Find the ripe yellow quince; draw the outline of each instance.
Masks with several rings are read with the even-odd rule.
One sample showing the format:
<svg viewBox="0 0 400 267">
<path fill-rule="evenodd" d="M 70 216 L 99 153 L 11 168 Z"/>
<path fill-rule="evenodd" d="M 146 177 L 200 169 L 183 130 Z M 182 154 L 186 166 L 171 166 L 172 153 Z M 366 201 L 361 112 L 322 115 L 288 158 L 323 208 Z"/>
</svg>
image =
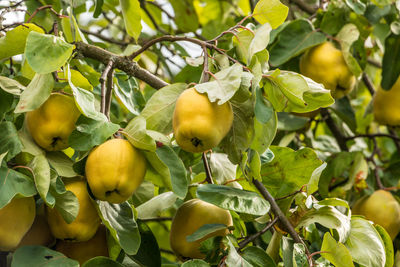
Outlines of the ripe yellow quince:
<svg viewBox="0 0 400 267">
<path fill-rule="evenodd" d="M 330 42 L 326 42 L 310 49 L 300 58 L 300 73 L 310 78 L 319 83 L 323 83 L 324 87 L 330 90 L 333 97 L 338 99 L 346 95 L 355 87 L 356 79 L 348 67 L 343 57 L 342 52 L 338 49 Z"/>
<path fill-rule="evenodd" d="M 222 236 L 227 234 L 229 230 L 221 230 L 208 235 L 201 239 L 194 242 L 189 242 L 186 240 L 186 236 L 190 235 L 197 231 L 202 226 L 206 224 L 224 224 L 228 226 L 233 226 L 232 218 L 229 211 L 225 210 L 214 205 L 198 199 L 193 199 L 186 202 L 180 206 L 175 215 L 172 222 L 170 234 L 170 245 L 173 250 L 180 259 L 191 258 L 204 258 L 205 254 L 201 253 L 199 249 L 200 247 L 200 243 L 208 238 L 215 236 Z"/>
<path fill-rule="evenodd" d="M 362 198 L 356 202 L 352 209 L 352 213 L 355 215 L 363 215 L 368 220 L 370 220 L 379 225 L 383 227 L 387 231 L 393 241 L 400 230 L 400 205 L 397 200 L 393 197 L 391 193 L 383 190 L 378 190 L 368 197 Z"/>
<path fill-rule="evenodd" d="M 13 250 L 17 247 L 21 240 L 28 231 L 34 222 L 36 210 L 36 206 L 35 202 L 34 197 L 27 197 L 25 198 L 14 198 L 7 205 L 0 209 L 0 251 L 9 251 Z"/>
<path fill-rule="evenodd" d="M 67 180 L 65 183 L 66 190 L 73 192 L 78 199 L 79 205 L 79 211 L 77 216 L 73 222 L 69 224 L 65 222 L 63 218 L 55 208 L 46 207 L 46 213 L 47 221 L 50 227 L 50 229 L 54 237 L 64 240 L 80 242 L 89 240 L 94 236 L 99 226 L 101 221 L 93 202 L 92 201 L 87 190 L 87 186 L 84 180 L 71 178 Z"/>
<path fill-rule="evenodd" d="M 87 241 L 83 242 L 71 242 L 60 240 L 57 242 L 55 250 L 60 252 L 67 256 L 67 257 L 78 261 L 81 265 L 88 260 L 94 257 L 103 256 L 107 257 L 109 256 L 107 243 L 106 228 L 104 225 L 100 225 L 94 237 Z"/>
<path fill-rule="evenodd" d="M 53 93 L 38 109 L 28 112 L 26 116 L 28 128 L 33 138 L 38 145 L 48 151 L 57 151 L 62 150 L 68 147 L 68 139 L 71 133 L 75 128 L 75 123 L 80 115 L 80 111 L 75 104 L 73 97 L 58 93 Z"/>
<path fill-rule="evenodd" d="M 93 149 L 88 156 L 85 168 L 86 177 L 90 188 L 93 194 L 97 199 L 114 203 L 121 203 L 129 199 L 142 182 L 146 172 L 146 160 L 140 151 L 132 146 L 127 140 L 121 139 L 113 139 L 108 141 Z"/>
<path fill-rule="evenodd" d="M 35 218 L 33 224 L 29 230 L 18 245 L 16 249 L 23 246 L 30 245 L 34 245 L 49 246 L 55 243 L 55 239 L 51 233 L 50 229 L 45 216 L 45 209 L 43 203 L 37 210 Z"/>
<path fill-rule="evenodd" d="M 232 126 L 233 118 L 233 114 L 231 105 L 229 102 L 219 105 L 215 102 L 210 102 L 206 94 L 201 94 L 194 89 L 196 88 L 191 88 L 184 91 L 177 99 L 173 117 L 173 129 L 176 140 L 178 144 L 183 150 L 194 153 L 203 152 L 208 150 L 218 145 L 227 134 Z"/>
<path fill-rule="evenodd" d="M 399 77 L 396 82 L 389 91 L 383 90 L 382 88 L 378 88 L 378 89 L 374 96 L 373 101 L 373 111 L 375 119 L 380 124 L 396 126 L 400 125 L 400 77 Z"/>
</svg>

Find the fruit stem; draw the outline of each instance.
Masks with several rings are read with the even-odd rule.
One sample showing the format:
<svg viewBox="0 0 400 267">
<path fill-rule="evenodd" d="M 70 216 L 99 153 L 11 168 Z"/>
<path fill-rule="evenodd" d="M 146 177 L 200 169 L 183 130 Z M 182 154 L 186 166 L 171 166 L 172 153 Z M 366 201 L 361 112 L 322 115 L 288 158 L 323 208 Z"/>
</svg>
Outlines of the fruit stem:
<svg viewBox="0 0 400 267">
<path fill-rule="evenodd" d="M 202 154 L 202 158 L 206 174 L 206 180 L 209 184 L 213 184 L 213 182 L 210 166 L 209 166 L 206 154 L 206 152 L 203 152 Z"/>
<path fill-rule="evenodd" d="M 0 251 L 0 267 L 7 267 L 7 258 L 8 252 L 4 252 Z"/>
</svg>

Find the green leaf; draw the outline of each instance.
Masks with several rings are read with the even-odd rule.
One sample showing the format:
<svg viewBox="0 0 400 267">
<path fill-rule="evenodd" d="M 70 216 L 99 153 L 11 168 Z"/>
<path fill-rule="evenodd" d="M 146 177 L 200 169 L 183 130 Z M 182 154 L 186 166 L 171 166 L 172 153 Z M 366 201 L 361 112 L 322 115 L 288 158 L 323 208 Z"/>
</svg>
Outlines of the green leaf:
<svg viewBox="0 0 400 267">
<path fill-rule="evenodd" d="M 229 160 L 227 155 L 223 153 L 215 153 L 215 152 L 210 154 L 209 164 L 210 164 L 211 173 L 213 178 L 216 182 L 218 184 L 223 184 L 228 181 L 232 180 L 236 175 L 236 170 L 237 166 L 231 163 Z M 236 182 L 232 182 L 234 183 L 229 183 L 229 185 L 233 185 L 235 186 L 233 187 L 238 187 L 234 185 L 237 185 L 241 188 L 241 186 Z"/>
<path fill-rule="evenodd" d="M 21 173 L 5 167 L 0 167 L 0 209 L 6 205 L 16 196 L 29 197 L 35 195 L 37 192 L 34 183 L 31 178 Z"/>
<path fill-rule="evenodd" d="M 58 175 L 62 177 L 74 177 L 78 174 L 74 171 L 73 166 L 74 162 L 66 155 L 62 152 L 61 151 L 57 151 L 55 152 L 47 152 L 46 155 L 48 161 L 52 168 L 54 168 Z"/>
<path fill-rule="evenodd" d="M 172 132 L 172 119 L 176 101 L 180 94 L 185 90 L 187 85 L 182 83 L 178 83 L 169 85 L 154 93 L 147 103 L 143 110 L 142 109 L 141 115 L 146 118 L 147 125 L 147 129 L 156 131 L 160 132 L 164 134 L 168 134 Z"/>
<path fill-rule="evenodd" d="M 102 11 L 102 9 L 104 1 L 102 0 L 96 0 L 95 3 L 95 10 L 93 14 L 94 19 L 95 18 L 98 18 Z"/>
<path fill-rule="evenodd" d="M 144 151 L 144 154 L 147 160 L 150 164 L 148 166 L 145 177 L 145 180 L 150 181 L 154 184 L 158 186 L 168 188 L 166 189 L 172 190 L 171 178 L 170 177 L 170 172 L 167 166 L 160 158 L 155 152 L 148 152 Z"/>
<path fill-rule="evenodd" d="M 51 74 L 49 73 L 47 74 L 36 74 L 25 90 L 21 93 L 20 99 L 14 111 L 16 113 L 21 113 L 31 111 L 36 109 L 40 107 L 48 98 L 53 90 L 54 80 Z"/>
<path fill-rule="evenodd" d="M 20 25 L 9 31 L 7 31 L 6 36 L 0 38 L 0 60 L 16 55 L 23 53 L 25 49 L 26 41 L 28 34 L 32 31 L 38 32 L 40 33 L 44 33 L 43 29 L 39 27 L 32 23 L 24 23 L 26 24 Z"/>
<path fill-rule="evenodd" d="M 137 83 L 136 79 L 129 77 L 125 78 L 118 76 L 117 75 L 118 79 L 117 78 L 116 81 L 115 85 L 114 90 L 115 95 L 120 99 L 123 104 L 129 111 L 130 112 L 135 115 L 139 115 L 140 111 L 140 106 L 138 102 L 138 100 L 142 100 L 144 102 L 143 96 L 142 95 L 140 91 L 139 85 Z"/>
<path fill-rule="evenodd" d="M 227 266 L 232 266 L 249 267 L 253 267 L 252 265 L 243 258 L 240 255 L 236 250 L 236 249 L 230 240 L 228 238 L 228 242 L 229 250 L 228 254 L 226 257 L 225 262 Z"/>
<path fill-rule="evenodd" d="M 337 243 L 335 239 L 329 234 L 331 233 L 325 233 L 322 244 L 321 251 L 322 251 L 321 256 L 328 260 L 336 267 L 354 267 L 353 261 L 349 251 L 342 243 Z"/>
<path fill-rule="evenodd" d="M 19 153 L 20 153 L 23 147 L 21 142 L 19 138 L 18 139 L 18 134 L 14 124 L 12 122 L 2 121 L 4 122 L 0 122 L 0 153 L 8 152 L 7 156 L 6 156 L 5 160 L 8 161 L 14 157 Z"/>
<path fill-rule="evenodd" d="M 184 199 L 187 193 L 189 183 L 187 179 L 187 173 L 184 165 L 182 161 L 174 151 L 174 150 L 169 147 L 164 145 L 156 149 L 156 153 L 163 163 L 168 167 L 171 179 L 172 189 L 173 191 L 179 198 Z"/>
<path fill-rule="evenodd" d="M 258 119 L 254 120 L 254 138 L 251 144 L 250 148 L 254 149 L 256 151 L 260 154 L 264 153 L 268 148 L 271 144 L 275 137 L 277 130 L 277 125 L 278 121 L 277 114 L 274 110 L 271 119 L 266 123 L 262 123 L 257 120 Z"/>
<path fill-rule="evenodd" d="M 326 33 L 332 36 L 336 35 L 338 32 L 342 27 L 346 21 L 348 16 L 347 10 L 345 9 L 343 5 L 338 2 L 331 4 L 327 6 L 327 10 L 323 13 L 322 18 L 320 25 L 321 30 Z"/>
<path fill-rule="evenodd" d="M 276 111 L 296 112 L 301 113 L 313 111 L 321 107 L 327 107 L 334 103 L 334 100 L 331 95 L 329 90 L 326 90 L 322 85 L 315 82 L 309 78 L 293 72 L 285 71 L 281 71 L 278 75 L 272 74 L 266 81 L 264 87 L 264 95 L 271 103 Z"/>
<path fill-rule="evenodd" d="M 138 148 L 143 150 L 147 150 L 152 152 L 156 151 L 156 143 L 151 136 L 147 134 L 146 129 L 146 121 L 144 117 L 142 116 L 137 116 L 128 123 L 123 132 L 122 132 L 132 145 Z"/>
<path fill-rule="evenodd" d="M 152 198 L 146 202 L 137 207 L 136 209 L 138 213 L 138 218 L 141 219 L 146 219 L 155 218 L 160 215 L 163 211 L 171 207 L 175 202 L 177 198 L 177 196 L 172 192 L 165 192 Z"/>
<path fill-rule="evenodd" d="M 274 197 L 282 197 L 294 192 L 294 191 L 298 190 L 304 185 L 308 184 L 311 178 L 313 171 L 323 163 L 319 160 L 314 150 L 310 148 L 304 148 L 297 151 L 284 147 L 271 146 L 270 148 L 275 156 L 273 160 L 270 162 L 263 164 L 261 170 L 261 175 L 263 179 L 263 183 Z"/>
<path fill-rule="evenodd" d="M 300 19 L 289 22 L 285 26 L 279 34 L 279 37 L 275 43 L 269 48 L 270 54 L 270 63 L 274 66 L 278 66 L 283 64 L 290 60 L 290 59 L 299 55 L 308 49 L 314 46 L 322 43 L 326 40 L 326 36 L 322 33 L 315 30 L 312 24 L 309 20 Z"/>
<path fill-rule="evenodd" d="M 254 267 L 276 267 L 276 265 L 272 258 L 262 249 L 259 247 L 253 246 L 249 246 L 244 249 L 242 253 L 242 257 Z"/>
<path fill-rule="evenodd" d="M 46 197 L 49 190 L 51 177 L 50 176 L 50 167 L 46 157 L 42 154 L 34 157 L 32 161 L 30 162 L 28 166 L 32 169 L 36 188 L 41 198 L 45 201 L 46 201 Z"/>
<path fill-rule="evenodd" d="M 29 33 L 27 38 L 25 50 L 25 55 L 27 60 L 29 64 L 35 72 L 40 74 L 44 74 L 56 71 L 62 67 L 67 61 L 70 57 L 75 46 L 67 43 L 60 38 L 53 35 L 41 34 L 33 31 Z"/>
<path fill-rule="evenodd" d="M 72 43 L 81 41 L 85 43 L 88 43 L 85 37 L 81 31 L 80 32 L 79 26 L 71 9 L 71 6 L 68 6 L 66 10 L 67 10 L 68 17 L 65 17 L 61 18 L 61 23 L 64 34 L 66 38 L 67 42 Z"/>
<path fill-rule="evenodd" d="M 99 145 L 106 141 L 112 135 L 119 130 L 120 126 L 106 120 L 96 120 L 82 116 L 80 116 L 76 123 L 76 127 L 69 137 L 68 144 L 73 148 L 78 151 L 86 151 L 90 150 L 93 146 Z"/>
<path fill-rule="evenodd" d="M 197 197 L 202 200 L 208 202 L 217 206 L 224 209 L 231 210 L 236 212 L 249 214 L 262 216 L 266 214 L 270 209 L 270 204 L 258 194 L 254 192 L 239 189 L 221 185 L 209 184 L 204 185 L 199 185 L 196 193 Z"/>
<path fill-rule="evenodd" d="M 338 233 L 340 242 L 344 242 L 348 237 L 350 233 L 350 218 L 340 212 L 335 208 L 331 206 L 322 206 L 317 209 L 313 209 L 309 211 L 304 215 L 302 216 L 297 228 L 306 227 L 313 223 L 318 223 L 329 229 L 335 229 Z"/>
<path fill-rule="evenodd" d="M 183 31 L 184 32 L 195 32 L 198 28 L 199 26 L 197 14 L 195 9 L 193 5 L 193 0 L 175 0 L 170 2 L 174 10 L 175 18 L 175 22 L 177 25 L 179 30 Z"/>
<path fill-rule="evenodd" d="M 385 263 L 384 267 L 389 267 L 394 266 L 394 251 L 393 242 L 386 230 L 381 226 L 379 225 L 374 225 L 375 229 L 378 233 L 380 236 L 385 249 L 386 260 Z"/>
<path fill-rule="evenodd" d="M 223 104 L 233 97 L 233 96 L 239 88 L 241 83 L 242 71 L 243 73 L 242 67 L 239 63 L 235 63 L 235 64 L 228 68 L 226 68 L 214 74 L 213 78 L 209 82 L 198 84 L 194 88 L 200 93 L 207 93 L 208 98 L 212 102 L 218 101 L 218 106 Z"/>
<path fill-rule="evenodd" d="M 151 230 L 144 222 L 138 221 L 138 224 L 141 237 L 141 242 L 140 247 L 136 255 L 130 257 L 144 266 L 151 267 L 157 267 L 161 266 L 161 259 L 160 250 L 156 239 Z"/>
<path fill-rule="evenodd" d="M 126 31 L 129 35 L 138 40 L 140 34 L 142 29 L 141 23 L 140 4 L 138 0 L 120 0 L 121 7 L 122 9 L 122 13 L 124 20 Z"/>
<path fill-rule="evenodd" d="M 206 262 L 202 260 L 198 259 L 193 259 L 191 260 L 186 261 L 180 266 L 183 267 L 209 267 L 210 265 Z"/>
<path fill-rule="evenodd" d="M 360 15 L 364 14 L 364 13 L 366 10 L 366 4 L 359 0 L 346 0 L 346 4 L 356 13 Z"/>
<path fill-rule="evenodd" d="M 25 86 L 21 85 L 18 81 L 8 78 L 9 77 L 0 76 L 0 88 L 4 90 L 4 91 L 13 95 L 21 95 L 22 91 L 25 90 Z"/>
<path fill-rule="evenodd" d="M 397 80 L 400 74 L 400 35 L 391 34 L 390 36 L 386 38 L 385 45 L 385 51 L 382 62 L 382 74 L 381 87 L 385 90 L 390 90 Z"/>
<path fill-rule="evenodd" d="M 122 264 L 107 257 L 102 256 L 98 256 L 87 261 L 81 266 L 84 267 L 96 267 L 100 266 L 105 267 L 125 267 Z"/>
<path fill-rule="evenodd" d="M 252 56 L 261 51 L 265 50 L 269 43 L 269 36 L 272 29 L 270 24 L 269 23 L 265 23 L 255 31 L 255 33 L 254 37 L 251 42 L 249 48 L 249 57 L 248 62 L 250 62 L 252 57 Z"/>
<path fill-rule="evenodd" d="M 78 214 L 79 210 L 79 203 L 77 197 L 71 191 L 67 191 L 62 180 L 58 177 L 53 175 L 51 179 L 51 183 L 49 193 L 46 198 L 46 202 L 52 206 L 54 206 L 66 222 L 70 223 L 75 220 Z"/>
<path fill-rule="evenodd" d="M 344 244 L 345 244 L 349 251 L 354 261 L 362 266 L 385 266 L 386 257 L 385 248 L 382 240 L 378 232 L 372 225 L 369 221 L 359 217 L 351 217 L 351 227 L 350 234 L 348 238 Z"/>
<path fill-rule="evenodd" d="M 279 0 L 260 0 L 256 5 L 253 12 L 253 17 L 261 24 L 269 23 L 274 30 L 276 28 L 284 22 L 288 14 L 289 8 L 281 3 Z"/>
<path fill-rule="evenodd" d="M 5 152 L 1 154 L 0 155 L 0 167 L 2 164 L 3 160 L 7 154 L 9 152 Z"/>
<path fill-rule="evenodd" d="M 202 226 L 193 233 L 190 235 L 186 236 L 186 241 L 189 242 L 194 242 L 201 239 L 206 236 L 215 232 L 222 230 L 227 229 L 227 225 L 223 224 L 206 224 Z"/>
<path fill-rule="evenodd" d="M 353 74 L 357 77 L 358 77 L 362 74 L 362 70 L 357 61 L 353 56 L 352 54 L 351 47 L 353 43 L 359 39 L 360 33 L 356 25 L 352 24 L 346 24 L 340 31 L 337 35 L 336 38 L 340 41 L 342 54 L 345 61 L 347 65 Z"/>
<path fill-rule="evenodd" d="M 230 131 L 220 144 L 224 151 L 228 156 L 232 163 L 237 164 L 241 162 L 241 156 L 243 151 L 247 150 L 254 136 L 254 120 L 253 105 L 250 99 L 243 103 L 237 103 L 231 102 L 234 116 L 233 124 Z"/>
<path fill-rule="evenodd" d="M 61 253 L 50 249 L 43 246 L 22 246 L 14 252 L 11 263 L 11 267 L 21 267 L 44 266 L 52 266 L 75 267 L 79 267 L 79 263 L 76 261 L 66 257 Z"/>
<path fill-rule="evenodd" d="M 99 209 L 101 213 L 102 221 L 110 231 L 111 234 L 125 252 L 129 255 L 133 255 L 137 253 L 139 249 L 141 241 L 139 230 L 138 226 L 134 218 L 133 212 L 132 208 L 128 202 L 126 202 L 119 204 L 113 204 L 108 202 L 102 201 L 98 201 Z"/>
</svg>

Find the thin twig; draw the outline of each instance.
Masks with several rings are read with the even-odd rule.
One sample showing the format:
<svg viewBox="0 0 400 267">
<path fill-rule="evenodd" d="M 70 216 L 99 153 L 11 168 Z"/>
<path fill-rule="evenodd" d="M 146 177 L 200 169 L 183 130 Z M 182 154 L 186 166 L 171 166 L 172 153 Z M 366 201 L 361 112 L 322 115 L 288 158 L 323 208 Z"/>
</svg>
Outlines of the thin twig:
<svg viewBox="0 0 400 267">
<path fill-rule="evenodd" d="M 9 266 L 7 264 L 7 256 L 9 252 L 6 252 L 0 251 L 0 267 L 5 267 Z"/>
<path fill-rule="evenodd" d="M 382 68 L 382 64 L 379 62 L 373 59 L 369 58 L 367 58 L 367 62 L 372 65 L 378 68 Z"/>
<path fill-rule="evenodd" d="M 389 132 L 392 139 L 397 149 L 398 153 L 400 153 L 400 139 L 397 134 L 393 127 L 389 126 L 387 126 L 388 132 Z"/>
<path fill-rule="evenodd" d="M 291 0 L 289 1 L 293 3 L 297 6 L 302 10 L 307 13 L 311 15 L 315 13 L 318 9 L 318 7 L 311 6 L 306 3 L 302 0 Z"/>
<path fill-rule="evenodd" d="M 203 50 L 203 57 L 204 59 L 203 66 L 202 81 L 201 79 L 200 83 L 204 83 L 209 81 L 210 76 L 209 74 L 208 57 L 208 53 L 207 48 L 206 46 L 202 46 Z"/>
<path fill-rule="evenodd" d="M 172 217 L 154 217 L 156 218 L 152 218 L 140 219 L 140 221 L 145 222 L 164 221 L 168 221 L 172 220 Z"/>
<path fill-rule="evenodd" d="M 88 31 L 83 29 L 79 29 L 82 30 L 80 31 L 88 35 L 91 35 L 96 37 L 104 41 L 115 44 L 122 46 L 126 46 L 130 43 L 129 42 L 125 42 L 117 40 L 116 40 L 112 38 L 107 37 L 99 33 Z"/>
<path fill-rule="evenodd" d="M 338 128 L 331 116 L 328 110 L 327 110 L 323 108 L 321 110 L 321 115 L 326 118 L 325 121 L 328 127 L 337 141 L 337 142 L 339 146 L 342 151 L 348 151 L 348 148 L 346 144 L 346 139 Z"/>
<path fill-rule="evenodd" d="M 242 249 L 248 244 L 253 241 L 260 236 L 266 232 L 277 222 L 279 218 L 277 217 L 275 217 L 272 221 L 265 226 L 262 230 L 254 234 L 247 237 L 242 241 L 238 243 L 239 246 L 237 250 L 239 250 L 238 251 Z"/>
<path fill-rule="evenodd" d="M 58 12 L 54 10 L 52 6 L 53 5 L 47 5 L 39 7 L 38 7 L 27 20 L 26 23 L 29 23 L 38 12 L 45 9 L 49 9 L 59 18 L 68 18 L 68 16 L 57 13 Z"/>
<path fill-rule="evenodd" d="M 206 180 L 204 180 L 210 184 L 213 184 L 212 174 L 211 171 L 207 158 L 206 152 L 203 152 L 202 154 L 202 158 L 206 174 Z"/>
<path fill-rule="evenodd" d="M 108 72 L 107 79 L 106 89 L 105 102 L 105 108 L 104 113 L 109 120 L 110 120 L 110 112 L 112 95 L 113 87 L 113 83 L 114 69 L 112 69 Z"/>
<path fill-rule="evenodd" d="M 305 251 L 308 257 L 310 254 L 308 248 L 304 242 L 294 228 L 290 222 L 279 207 L 275 200 L 264 185 L 259 181 L 255 179 L 252 180 L 253 183 L 264 198 L 270 203 L 272 212 L 277 216 L 285 228 L 285 229 L 291 236 L 296 243 L 300 243 L 304 245 Z M 313 264 L 312 259 L 313 258 L 309 257 L 309 265 L 312 266 Z"/>
<path fill-rule="evenodd" d="M 157 23 L 152 15 L 146 7 L 146 1 L 141 0 L 140 3 L 141 8 L 146 14 L 149 18 L 156 29 L 160 32 L 165 35 L 169 33 L 168 32 L 161 28 Z"/>
<path fill-rule="evenodd" d="M 371 95 L 372 97 L 375 93 L 375 91 L 376 91 L 372 82 L 368 76 L 365 72 L 363 72 L 362 77 L 362 79 L 364 83 Z"/>
<path fill-rule="evenodd" d="M 395 135 L 389 134 L 378 133 L 376 134 L 359 134 L 354 136 L 346 137 L 345 138 L 346 140 L 350 140 L 358 138 L 368 138 L 372 139 L 378 137 L 385 137 L 390 138 L 397 141 L 400 141 L 400 137 L 399 137 Z"/>
<path fill-rule="evenodd" d="M 105 114 L 106 108 L 106 83 L 108 75 L 108 74 L 111 70 L 113 66 L 113 60 L 109 60 L 109 61 L 104 70 L 99 80 L 101 84 L 101 101 L 100 112 L 104 114 Z"/>
</svg>

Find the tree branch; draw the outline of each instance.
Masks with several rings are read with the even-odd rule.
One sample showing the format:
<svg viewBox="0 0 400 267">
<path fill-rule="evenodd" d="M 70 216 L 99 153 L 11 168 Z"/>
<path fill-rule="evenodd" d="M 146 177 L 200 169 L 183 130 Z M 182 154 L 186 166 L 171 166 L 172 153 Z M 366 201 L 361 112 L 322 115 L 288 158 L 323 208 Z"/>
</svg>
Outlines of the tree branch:
<svg viewBox="0 0 400 267">
<path fill-rule="evenodd" d="M 399 137 L 395 135 L 389 134 L 378 133 L 376 134 L 364 134 L 354 135 L 356 136 L 345 137 L 346 140 L 350 140 L 358 138 L 367 138 L 374 139 L 376 137 L 385 137 L 390 138 L 392 139 L 400 142 L 400 137 Z"/>
<path fill-rule="evenodd" d="M 211 170 L 207 159 L 206 152 L 203 152 L 202 154 L 202 158 L 206 174 L 206 180 L 204 180 L 210 184 L 213 184 L 213 182 Z"/>
<path fill-rule="evenodd" d="M 400 139 L 397 134 L 393 127 L 389 126 L 387 126 L 387 128 L 393 141 L 394 142 L 397 149 L 398 153 L 400 153 Z"/>
<path fill-rule="evenodd" d="M 107 87 L 105 99 L 106 103 L 105 104 L 105 108 L 104 113 L 109 120 L 110 120 L 110 115 L 111 101 L 112 97 L 113 85 L 114 69 L 112 69 L 108 72 L 107 79 L 107 84 L 106 89 Z"/>
<path fill-rule="evenodd" d="M 272 221 L 265 226 L 262 230 L 256 233 L 245 238 L 245 239 L 238 243 L 239 246 L 238 249 L 239 250 L 243 249 L 246 245 L 253 241 L 260 236 L 266 232 L 277 222 L 279 218 L 277 217 L 275 217 Z"/>
<path fill-rule="evenodd" d="M 155 222 L 164 221 L 168 221 L 172 220 L 172 217 L 154 217 L 156 218 L 152 218 L 140 219 L 140 221 L 145 222 Z"/>
<path fill-rule="evenodd" d="M 0 251 L 0 267 L 7 267 L 7 256 L 9 252 L 4 252 Z"/>
<path fill-rule="evenodd" d="M 107 94 L 106 83 L 109 72 L 111 71 L 113 66 L 113 62 L 112 57 L 107 64 L 99 80 L 101 84 L 101 101 L 100 112 L 104 114 L 106 114 L 106 101 L 107 103 L 106 96 Z"/>
<path fill-rule="evenodd" d="M 304 245 L 305 251 L 308 257 L 309 265 L 313 266 L 312 258 L 308 255 L 310 255 L 308 248 L 304 242 L 294 228 L 290 222 L 279 207 L 275 200 L 263 184 L 259 181 L 255 179 L 252 180 L 253 183 L 264 198 L 270 203 L 272 212 L 278 217 L 280 221 L 285 227 L 285 229 L 290 235 L 296 243 L 300 243 Z"/>
<path fill-rule="evenodd" d="M 372 82 L 368 76 L 365 72 L 363 72 L 362 77 L 362 79 L 364 83 L 371 95 L 372 97 L 375 93 L 375 89 L 374 86 Z"/>
<path fill-rule="evenodd" d="M 346 151 L 348 151 L 348 148 L 346 143 L 346 139 L 338 128 L 334 121 L 330 115 L 329 111 L 323 108 L 321 110 L 321 115 L 326 118 L 325 122 L 337 141 L 339 146 L 341 150 Z"/>
<path fill-rule="evenodd" d="M 306 3 L 302 0 L 291 0 L 289 1 L 293 3 L 297 6 L 302 10 L 310 15 L 315 13 L 318 9 L 317 7 L 311 6 Z"/>
<path fill-rule="evenodd" d="M 95 46 L 81 42 L 79 42 L 75 44 L 76 46 L 76 51 L 83 56 L 94 59 L 107 65 L 111 58 L 114 62 L 113 67 L 121 70 L 128 74 L 141 80 L 145 82 L 154 88 L 159 89 L 163 87 L 168 85 L 168 83 L 159 78 L 145 69 L 141 68 L 137 63 L 124 56 L 119 56 L 96 46 Z"/>
<path fill-rule="evenodd" d="M 116 40 L 112 38 L 107 37 L 99 33 L 88 31 L 83 29 L 79 29 L 85 34 L 94 36 L 104 41 L 115 44 L 122 46 L 126 46 L 130 43 L 129 42 L 125 42 L 118 40 Z"/>
</svg>

